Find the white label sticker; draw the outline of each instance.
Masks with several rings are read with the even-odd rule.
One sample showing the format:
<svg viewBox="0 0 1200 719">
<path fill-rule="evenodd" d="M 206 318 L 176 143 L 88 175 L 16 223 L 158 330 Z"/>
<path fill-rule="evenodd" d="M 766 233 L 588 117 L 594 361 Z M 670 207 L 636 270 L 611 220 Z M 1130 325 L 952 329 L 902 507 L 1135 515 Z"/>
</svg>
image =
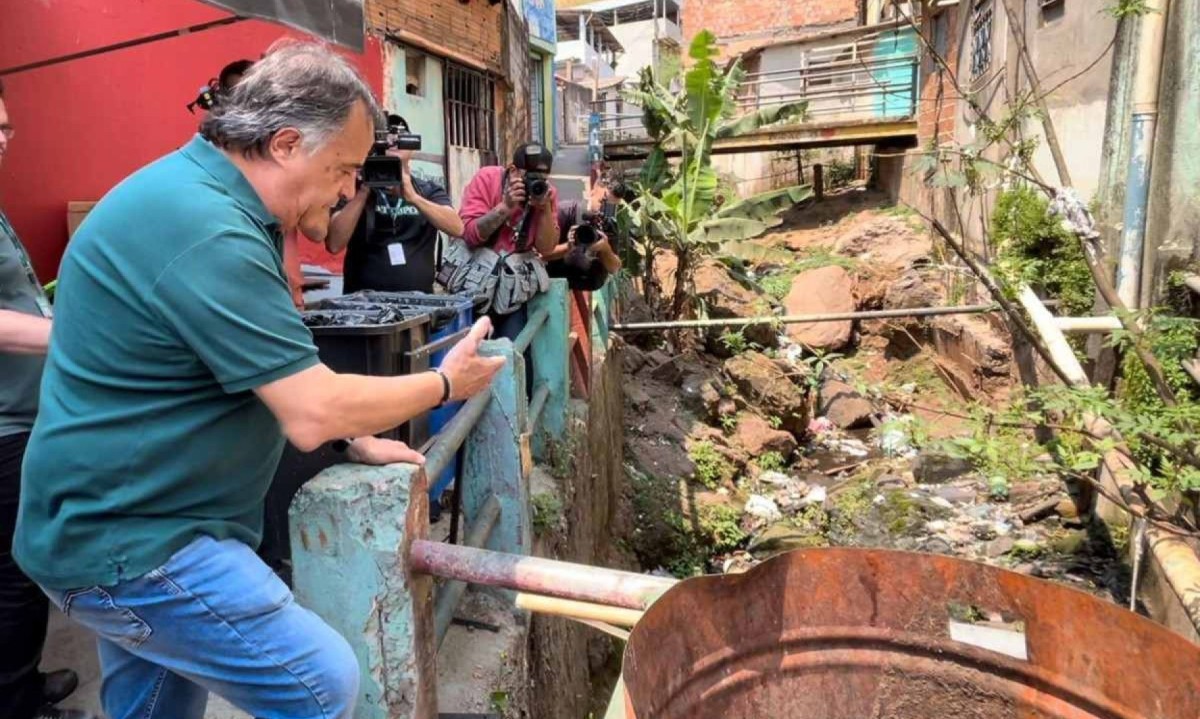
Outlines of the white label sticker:
<svg viewBox="0 0 1200 719">
<path fill-rule="evenodd" d="M 403 245 L 399 243 L 394 243 L 387 246 L 391 265 L 394 266 L 401 266 L 406 264 L 406 258 Z"/>
</svg>

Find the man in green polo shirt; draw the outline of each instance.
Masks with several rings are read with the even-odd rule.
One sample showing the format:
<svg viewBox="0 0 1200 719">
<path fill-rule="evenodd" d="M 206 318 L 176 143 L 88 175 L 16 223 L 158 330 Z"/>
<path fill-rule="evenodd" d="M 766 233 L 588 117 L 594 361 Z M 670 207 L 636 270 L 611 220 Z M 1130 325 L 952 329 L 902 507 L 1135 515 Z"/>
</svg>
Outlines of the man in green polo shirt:
<svg viewBox="0 0 1200 719">
<path fill-rule="evenodd" d="M 503 360 L 479 357 L 476 349 L 490 328 L 482 321 L 435 372 L 389 378 L 337 375 L 319 362 L 312 339 L 292 305 L 281 254 L 282 233 L 297 229 L 316 242 L 324 239 L 333 205 L 354 193 L 354 178 L 371 145 L 378 108 L 367 85 L 344 59 L 318 44 L 288 43 L 272 49 L 201 124 L 200 136 L 126 179 L 95 207 L 70 244 L 61 268 L 39 417 L 26 456 L 15 550 L 20 565 L 65 613 L 97 632 L 104 680 L 101 700 L 110 719 L 200 719 L 211 691 L 256 717 L 350 717 L 357 695 L 358 667 L 346 641 L 314 615 L 295 604 L 286 586 L 256 557 L 266 493 L 286 438 L 306 452 L 334 439 L 364 437 L 387 430 L 450 399 L 464 398 L 486 388 Z M 351 445 L 359 461 L 385 463 L 414 458 L 402 444 L 367 439 Z"/>
</svg>

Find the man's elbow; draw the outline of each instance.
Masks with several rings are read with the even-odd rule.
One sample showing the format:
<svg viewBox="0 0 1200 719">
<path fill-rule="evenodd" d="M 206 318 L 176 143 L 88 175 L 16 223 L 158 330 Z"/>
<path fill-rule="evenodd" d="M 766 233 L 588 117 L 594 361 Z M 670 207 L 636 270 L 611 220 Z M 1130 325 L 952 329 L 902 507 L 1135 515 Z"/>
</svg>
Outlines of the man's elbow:
<svg viewBox="0 0 1200 719">
<path fill-rule="evenodd" d="M 327 428 L 328 424 L 323 412 L 317 409 L 312 411 L 304 411 L 297 416 L 284 419 L 281 424 L 283 432 L 289 443 L 302 452 L 306 453 L 315 451 L 332 438 L 328 434 Z"/>
<path fill-rule="evenodd" d="M 456 215 L 447 221 L 447 226 L 444 231 L 449 235 L 453 237 L 464 237 L 465 233 L 465 223 Z"/>
</svg>

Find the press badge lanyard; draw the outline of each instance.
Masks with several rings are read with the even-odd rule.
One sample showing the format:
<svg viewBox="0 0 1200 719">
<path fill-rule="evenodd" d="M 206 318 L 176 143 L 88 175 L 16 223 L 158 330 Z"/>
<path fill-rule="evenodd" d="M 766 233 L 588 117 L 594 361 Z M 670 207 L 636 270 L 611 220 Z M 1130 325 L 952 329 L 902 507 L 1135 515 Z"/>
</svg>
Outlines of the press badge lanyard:
<svg viewBox="0 0 1200 719">
<path fill-rule="evenodd" d="M 35 301 L 42 316 L 47 319 L 52 318 L 53 313 L 51 305 L 43 287 L 40 283 L 23 247 L 17 239 L 15 231 L 9 223 L 4 213 L 0 211 L 0 235 L 4 235 L 2 239 L 10 244 L 18 260 L 22 266 L 30 283 L 34 289 Z"/>
</svg>

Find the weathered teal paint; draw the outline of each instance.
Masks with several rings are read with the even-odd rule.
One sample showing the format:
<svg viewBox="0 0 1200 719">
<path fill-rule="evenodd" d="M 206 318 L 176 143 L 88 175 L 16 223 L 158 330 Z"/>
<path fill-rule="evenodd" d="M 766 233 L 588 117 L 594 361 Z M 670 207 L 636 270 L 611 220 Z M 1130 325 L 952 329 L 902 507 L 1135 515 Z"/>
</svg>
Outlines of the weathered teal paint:
<svg viewBox="0 0 1200 719">
<path fill-rule="evenodd" d="M 473 525 L 489 495 L 494 494 L 501 504 L 501 516 L 486 549 L 516 554 L 532 554 L 532 530 L 529 485 L 522 461 L 522 444 L 527 411 L 526 402 L 524 359 L 521 354 L 515 352 L 510 341 L 505 339 L 482 343 L 480 353 L 485 356 L 502 356 L 508 361 L 494 379 L 490 389 L 491 399 L 464 445 L 464 461 L 459 480 L 462 484 L 463 512 L 466 527 Z"/>
<path fill-rule="evenodd" d="M 422 149 L 412 163 L 412 174 L 425 179 L 435 181 L 444 186 L 446 182 L 445 157 L 446 151 L 443 66 L 440 58 L 389 41 L 385 43 L 385 105 L 388 111 L 400 114 L 408 121 L 411 131 L 422 136 Z M 407 92 L 409 54 L 423 59 L 424 70 L 420 75 L 421 95 L 412 95 Z"/>
<path fill-rule="evenodd" d="M 613 293 L 615 292 L 614 283 L 611 279 L 598 291 L 592 293 L 592 337 L 593 353 L 602 356 L 608 345 L 609 337 L 609 328 L 611 324 L 611 313 Z"/>
<path fill-rule="evenodd" d="M 882 33 L 876 42 L 870 58 L 885 63 L 871 72 L 873 80 L 886 88 L 879 92 L 876 102 L 878 106 L 877 117 L 910 117 L 916 113 L 914 101 L 917 77 L 916 71 L 917 37 L 914 29 L 906 27 Z M 908 63 L 901 60 L 906 56 L 914 56 Z"/>
<path fill-rule="evenodd" d="M 375 467 L 345 464 L 330 468 L 301 488 L 290 509 L 291 538 L 294 567 L 294 591 L 297 601 L 317 614 L 346 638 L 358 658 L 362 688 L 354 719 L 431 718 L 436 716 L 436 673 L 432 634 L 432 578 L 408 574 L 405 559 L 409 542 L 427 536 L 428 506 L 423 472 L 410 465 Z"/>
<path fill-rule="evenodd" d="M 570 385 L 569 362 L 570 338 L 569 289 L 564 279 L 553 279 L 548 292 L 539 295 L 530 302 L 530 315 L 545 310 L 547 318 L 541 329 L 533 338 L 530 349 L 533 367 L 534 389 L 545 385 L 550 391 L 540 416 L 539 426 L 532 428 L 533 455 L 538 459 L 545 458 L 546 439 L 560 440 L 565 436 Z"/>
</svg>

